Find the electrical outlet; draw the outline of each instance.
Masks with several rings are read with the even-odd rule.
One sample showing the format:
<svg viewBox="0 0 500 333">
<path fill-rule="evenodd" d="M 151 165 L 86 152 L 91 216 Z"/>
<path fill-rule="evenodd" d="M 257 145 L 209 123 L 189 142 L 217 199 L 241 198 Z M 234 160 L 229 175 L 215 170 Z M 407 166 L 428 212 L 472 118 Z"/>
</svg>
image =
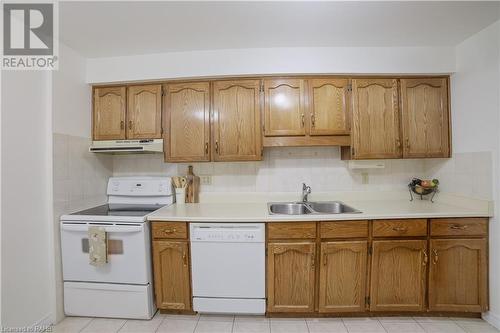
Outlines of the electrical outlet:
<svg viewBox="0 0 500 333">
<path fill-rule="evenodd" d="M 212 183 L 212 177 L 209 175 L 200 175 L 200 184 L 203 185 L 211 185 Z"/>
<path fill-rule="evenodd" d="M 362 174 L 361 172 L 362 180 L 362 184 L 368 184 L 369 182 L 369 174 L 367 172 L 363 172 Z"/>
</svg>

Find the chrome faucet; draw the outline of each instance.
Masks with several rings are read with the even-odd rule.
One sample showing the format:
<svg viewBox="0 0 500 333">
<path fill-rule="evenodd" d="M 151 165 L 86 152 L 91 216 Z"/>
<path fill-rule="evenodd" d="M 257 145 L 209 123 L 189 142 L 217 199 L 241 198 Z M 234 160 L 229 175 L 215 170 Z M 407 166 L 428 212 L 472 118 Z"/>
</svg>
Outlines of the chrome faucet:
<svg viewBox="0 0 500 333">
<path fill-rule="evenodd" d="M 307 202 L 308 200 L 308 196 L 311 192 L 311 187 L 306 185 L 305 183 L 302 183 L 303 187 L 302 188 L 302 200 L 303 202 Z"/>
</svg>

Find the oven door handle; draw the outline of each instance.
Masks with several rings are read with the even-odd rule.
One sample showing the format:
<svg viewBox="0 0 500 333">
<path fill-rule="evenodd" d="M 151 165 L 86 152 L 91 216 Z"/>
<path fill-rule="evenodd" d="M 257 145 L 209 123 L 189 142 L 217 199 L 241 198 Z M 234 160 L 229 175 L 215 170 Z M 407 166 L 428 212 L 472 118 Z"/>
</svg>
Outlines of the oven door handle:
<svg viewBox="0 0 500 333">
<path fill-rule="evenodd" d="M 105 232 L 122 233 L 130 233 L 139 232 L 143 230 L 143 226 L 108 226 L 103 225 Z M 83 232 L 87 232 L 90 225 L 65 225 L 63 223 L 62 228 L 62 230 L 66 231 Z M 98 225 L 91 225 L 92 226 L 100 226 Z"/>
</svg>

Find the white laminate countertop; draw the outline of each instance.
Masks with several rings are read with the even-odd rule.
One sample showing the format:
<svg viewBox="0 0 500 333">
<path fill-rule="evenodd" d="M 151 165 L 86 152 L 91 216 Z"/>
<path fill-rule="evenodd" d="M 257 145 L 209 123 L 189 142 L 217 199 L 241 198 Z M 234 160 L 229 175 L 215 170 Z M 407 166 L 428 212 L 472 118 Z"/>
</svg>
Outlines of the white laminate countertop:
<svg viewBox="0 0 500 333">
<path fill-rule="evenodd" d="M 349 214 L 318 214 L 296 215 L 269 215 L 266 202 L 259 202 L 197 203 L 193 203 L 181 205 L 174 204 L 160 209 L 148 215 L 148 220 L 155 221 L 215 222 L 247 222 L 302 221 L 321 221 L 375 219 L 392 219 L 462 217 L 490 217 L 492 209 L 486 205 L 470 205 L 464 204 L 463 200 L 452 204 L 449 200 L 445 202 L 435 202 L 416 200 L 411 202 L 407 199 L 389 200 L 345 200 L 344 203 L 361 211 L 363 213 Z"/>
</svg>

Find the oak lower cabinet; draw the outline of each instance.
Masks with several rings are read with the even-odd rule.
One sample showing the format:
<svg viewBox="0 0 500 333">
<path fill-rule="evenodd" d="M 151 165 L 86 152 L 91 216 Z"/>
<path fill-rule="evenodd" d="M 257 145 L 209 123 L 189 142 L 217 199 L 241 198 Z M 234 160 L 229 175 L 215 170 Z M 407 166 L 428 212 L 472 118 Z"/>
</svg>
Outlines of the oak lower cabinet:
<svg viewBox="0 0 500 333">
<path fill-rule="evenodd" d="M 313 312 L 314 308 L 316 249 L 316 244 L 310 240 L 305 242 L 274 242 L 268 243 L 267 250 L 267 312 Z"/>
<path fill-rule="evenodd" d="M 321 247 L 319 287 L 319 312 L 356 312 L 365 311 L 367 267 L 368 241 L 333 241 L 331 242 L 322 242 Z"/>
<path fill-rule="evenodd" d="M 432 239 L 430 243 L 430 252 L 431 262 L 429 274 L 429 310 L 434 311 L 482 312 L 487 310 L 487 270 L 486 239 Z"/>
<path fill-rule="evenodd" d="M 370 299 L 370 311 L 420 311 L 424 310 L 425 304 L 425 296 L 426 266 L 428 262 L 427 245 L 427 240 L 375 240 L 373 244 Z"/>
<path fill-rule="evenodd" d="M 156 303 L 158 308 L 162 309 L 179 310 L 191 310 L 191 304 L 190 278 L 189 261 L 189 249 L 187 241 L 172 241 L 162 240 L 160 241 L 153 241 L 153 253 L 154 275 Z"/>
</svg>

